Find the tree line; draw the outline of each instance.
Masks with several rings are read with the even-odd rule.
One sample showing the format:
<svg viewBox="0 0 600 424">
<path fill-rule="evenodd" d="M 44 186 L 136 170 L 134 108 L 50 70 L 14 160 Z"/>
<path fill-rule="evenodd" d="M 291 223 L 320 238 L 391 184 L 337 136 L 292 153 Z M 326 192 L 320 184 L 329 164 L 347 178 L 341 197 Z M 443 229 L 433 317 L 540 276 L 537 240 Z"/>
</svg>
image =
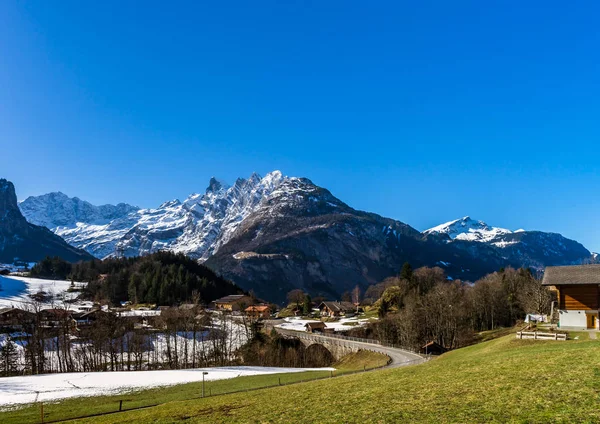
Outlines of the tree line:
<svg viewBox="0 0 600 424">
<path fill-rule="evenodd" d="M 476 334 L 483 331 L 513 326 L 528 313 L 549 314 L 552 295 L 530 269 L 520 269 L 506 268 L 488 275 L 473 284 L 455 280 L 448 280 L 443 269 L 425 267 L 414 270 L 406 263 L 399 274 L 369 288 L 364 295 L 367 302 L 378 296 L 373 305 L 378 309 L 379 321 L 365 327 L 351 330 L 351 335 L 374 338 L 379 340 L 418 349 L 428 342 L 433 341 L 449 349 L 465 346 L 476 341 Z"/>
</svg>

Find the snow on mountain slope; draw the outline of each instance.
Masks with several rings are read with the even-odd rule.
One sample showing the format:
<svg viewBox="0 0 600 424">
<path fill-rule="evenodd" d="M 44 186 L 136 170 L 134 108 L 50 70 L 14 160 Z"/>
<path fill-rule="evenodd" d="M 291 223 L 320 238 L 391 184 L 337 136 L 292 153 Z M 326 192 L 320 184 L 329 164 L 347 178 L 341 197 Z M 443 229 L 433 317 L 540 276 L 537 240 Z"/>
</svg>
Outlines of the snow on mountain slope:
<svg viewBox="0 0 600 424">
<path fill-rule="evenodd" d="M 262 178 L 256 173 L 245 179 L 239 178 L 232 187 L 212 178 L 204 194 L 193 194 L 183 201 L 175 200 L 166 202 L 154 209 L 138 209 L 129 205 L 105 206 L 97 207 L 76 198 L 71 198 L 61 193 L 51 193 L 47 195 L 28 198 L 19 205 L 26 218 L 31 222 L 46 226 L 71 244 L 84 249 L 98 258 L 114 255 L 137 256 L 165 249 L 184 253 L 194 258 L 205 260 L 227 241 L 242 221 L 281 187 L 292 187 L 302 179 L 283 176 L 280 171 L 274 171 Z M 284 189 L 289 196 L 293 196 L 293 190 Z"/>
<path fill-rule="evenodd" d="M 43 195 L 34 197 L 29 197 L 25 200 L 19 203 L 19 208 L 29 222 L 52 229 L 59 227 L 73 228 L 78 223 L 83 223 L 99 225 L 106 224 L 113 220 L 124 216 L 131 212 L 138 210 L 139 208 L 126 204 L 95 206 L 76 197 L 70 198 L 66 195 L 60 192 L 54 192 Z"/>
<path fill-rule="evenodd" d="M 474 241 L 488 243 L 501 236 L 514 233 L 506 229 L 495 227 L 491 227 L 482 221 L 477 221 L 472 219 L 468 216 L 448 222 L 424 231 L 423 234 L 427 235 L 432 234 L 445 234 L 453 240 L 455 239 L 467 241 Z"/>
<path fill-rule="evenodd" d="M 566 238 L 560 234 L 537 231 L 528 231 L 521 229 L 514 231 L 496 227 L 492 227 L 482 221 L 476 221 L 467 216 L 432 228 L 423 232 L 423 236 L 437 235 L 447 242 L 463 249 L 475 249 L 479 246 L 492 248 L 504 261 L 522 266 L 528 266 L 538 269 L 543 269 L 546 265 L 563 264 L 576 264 L 595 260 L 591 252 L 579 243 Z M 477 255 L 482 257 L 486 255 L 482 254 Z"/>
</svg>

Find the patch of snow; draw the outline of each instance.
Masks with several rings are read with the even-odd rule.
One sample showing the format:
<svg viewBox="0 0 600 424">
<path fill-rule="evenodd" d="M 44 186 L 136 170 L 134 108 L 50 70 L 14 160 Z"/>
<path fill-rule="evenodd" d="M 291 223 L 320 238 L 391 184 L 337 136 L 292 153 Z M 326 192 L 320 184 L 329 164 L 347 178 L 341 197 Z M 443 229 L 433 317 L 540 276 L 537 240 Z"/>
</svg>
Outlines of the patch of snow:
<svg viewBox="0 0 600 424">
<path fill-rule="evenodd" d="M 179 370 L 98 372 L 51 374 L 29 376 L 7 377 L 0 379 L 0 406 L 21 405 L 36 402 L 43 402 L 54 401 L 67 398 L 92 396 L 111 395 L 152 388 L 202 381 L 203 372 L 208 372 L 204 377 L 206 381 L 213 381 L 245 376 L 313 371 L 334 371 L 334 368 L 292 368 L 235 366 L 231 367 L 204 368 Z"/>
<path fill-rule="evenodd" d="M 369 321 L 369 319 L 362 319 L 359 317 L 350 317 L 346 318 L 342 318 L 337 321 L 325 322 L 327 328 L 333 328 L 335 332 L 342 331 L 347 331 L 357 326 L 366 325 Z M 284 318 L 284 322 L 282 324 L 276 325 L 276 327 L 289 330 L 300 331 L 305 331 L 305 325 L 306 323 L 318 321 L 318 319 L 303 319 L 299 317 L 290 317 L 288 318 Z"/>
<path fill-rule="evenodd" d="M 42 308 L 50 308 L 57 304 L 61 304 L 66 301 L 75 299 L 79 293 L 66 291 L 71 287 L 71 281 L 42 279 L 14 276 L 0 276 L 0 307 L 16 307 L 25 309 L 32 304 L 32 300 L 30 296 L 41 291 L 47 292 L 49 299 L 41 304 Z M 75 287 L 80 288 L 87 283 L 74 282 Z M 77 310 L 76 304 L 68 309 Z"/>
</svg>

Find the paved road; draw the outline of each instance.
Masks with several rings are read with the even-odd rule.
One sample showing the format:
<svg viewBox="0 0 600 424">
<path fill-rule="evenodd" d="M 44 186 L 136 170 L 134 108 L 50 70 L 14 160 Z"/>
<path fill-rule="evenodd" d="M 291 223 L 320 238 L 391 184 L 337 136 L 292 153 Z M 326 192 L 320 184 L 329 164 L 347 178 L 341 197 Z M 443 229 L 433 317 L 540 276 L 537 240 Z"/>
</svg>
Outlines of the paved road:
<svg viewBox="0 0 600 424">
<path fill-rule="evenodd" d="M 390 357 L 392 361 L 388 367 L 392 368 L 421 363 L 427 361 L 427 357 L 402 349 L 384 346 L 372 342 L 360 341 L 360 339 L 340 337 L 336 337 L 311 333 L 282 329 L 275 327 L 276 331 L 282 335 L 289 336 L 312 341 L 319 343 L 324 343 L 349 347 L 360 349 L 369 350 L 382 353 Z"/>
</svg>

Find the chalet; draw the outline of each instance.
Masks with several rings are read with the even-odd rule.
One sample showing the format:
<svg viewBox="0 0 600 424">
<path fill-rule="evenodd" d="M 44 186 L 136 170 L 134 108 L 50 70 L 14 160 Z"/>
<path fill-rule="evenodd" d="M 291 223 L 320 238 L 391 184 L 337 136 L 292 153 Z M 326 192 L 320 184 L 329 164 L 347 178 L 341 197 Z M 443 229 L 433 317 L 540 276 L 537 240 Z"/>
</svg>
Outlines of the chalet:
<svg viewBox="0 0 600 424">
<path fill-rule="evenodd" d="M 76 322 L 73 318 L 73 312 L 63 309 L 45 309 L 38 312 L 39 319 L 42 327 L 50 328 L 63 326 L 61 325 L 66 324 L 70 327 L 75 327 Z"/>
<path fill-rule="evenodd" d="M 253 305 L 248 307 L 244 311 L 247 316 L 251 318 L 261 319 L 265 319 L 270 317 L 271 311 L 269 305 Z"/>
<path fill-rule="evenodd" d="M 253 304 L 252 297 L 245 295 L 229 295 L 216 300 L 213 302 L 216 310 L 225 311 L 239 311 L 245 307 Z"/>
<path fill-rule="evenodd" d="M 557 292 L 559 320 L 559 327 L 571 329 L 599 329 L 598 316 L 600 305 L 600 263 L 591 265 L 561 266 L 546 267 L 542 284 Z"/>
<path fill-rule="evenodd" d="M 349 302 L 341 301 L 343 302 L 335 301 L 323 301 L 319 307 L 320 315 L 326 317 L 338 317 L 342 316 L 351 315 L 356 312 L 356 306 Z"/>
<path fill-rule="evenodd" d="M 324 322 L 320 321 L 316 321 L 312 322 L 309 322 L 305 324 L 305 328 L 307 332 L 314 333 L 320 333 L 324 332 L 327 328 L 326 324 Z"/>
<path fill-rule="evenodd" d="M 25 324 L 34 320 L 35 315 L 32 313 L 21 309 L 8 307 L 10 308 L 0 308 L 0 327 L 20 327 Z"/>
</svg>

